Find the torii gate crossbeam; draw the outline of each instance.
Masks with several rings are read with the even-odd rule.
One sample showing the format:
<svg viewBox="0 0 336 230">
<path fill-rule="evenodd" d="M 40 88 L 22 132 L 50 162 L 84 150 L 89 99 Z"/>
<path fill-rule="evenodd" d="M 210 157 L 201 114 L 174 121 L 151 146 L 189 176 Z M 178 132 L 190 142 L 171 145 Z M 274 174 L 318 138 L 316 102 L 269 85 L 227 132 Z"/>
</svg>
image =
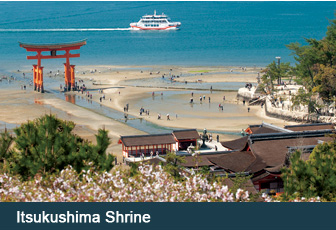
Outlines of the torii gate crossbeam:
<svg viewBox="0 0 336 230">
<path fill-rule="evenodd" d="M 70 58 L 80 57 L 80 54 L 71 54 L 70 51 L 73 50 L 79 50 L 81 46 L 86 45 L 86 39 L 80 41 L 68 43 L 52 44 L 33 44 L 23 43 L 19 42 L 20 46 L 25 49 L 29 52 L 37 52 L 36 56 L 27 56 L 27 60 L 37 59 L 37 65 L 33 65 L 34 86 L 34 90 L 44 93 L 43 80 L 43 68 L 45 68 L 41 66 L 41 59 L 50 59 L 65 58 L 67 63 L 64 63 L 65 75 L 65 89 L 69 91 L 72 89 L 75 90 L 75 65 L 70 65 Z M 56 55 L 58 51 L 64 51 L 65 53 L 60 55 Z M 50 52 L 50 55 L 42 55 L 42 52 Z"/>
</svg>

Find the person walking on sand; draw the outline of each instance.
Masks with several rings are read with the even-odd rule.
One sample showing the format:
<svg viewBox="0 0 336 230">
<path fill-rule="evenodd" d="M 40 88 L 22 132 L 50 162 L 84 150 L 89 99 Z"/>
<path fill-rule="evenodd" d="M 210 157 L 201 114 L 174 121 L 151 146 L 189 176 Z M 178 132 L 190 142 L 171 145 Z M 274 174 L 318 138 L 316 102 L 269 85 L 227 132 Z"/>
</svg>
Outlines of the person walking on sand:
<svg viewBox="0 0 336 230">
<path fill-rule="evenodd" d="M 194 94 L 192 91 L 191 94 L 192 98 Z"/>
<path fill-rule="evenodd" d="M 169 114 L 167 114 L 167 120 L 170 120 Z"/>
<path fill-rule="evenodd" d="M 211 98 L 209 96 L 209 104 L 211 102 Z"/>
<path fill-rule="evenodd" d="M 248 107 L 248 114 L 250 111 L 250 107 Z"/>
</svg>

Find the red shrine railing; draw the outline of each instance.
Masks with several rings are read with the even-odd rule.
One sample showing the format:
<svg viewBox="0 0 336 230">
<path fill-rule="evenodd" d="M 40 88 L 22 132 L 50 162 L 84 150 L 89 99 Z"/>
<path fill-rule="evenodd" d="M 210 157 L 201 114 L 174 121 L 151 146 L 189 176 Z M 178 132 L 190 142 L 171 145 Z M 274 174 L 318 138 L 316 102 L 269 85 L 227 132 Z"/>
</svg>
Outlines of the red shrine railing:
<svg viewBox="0 0 336 230">
<path fill-rule="evenodd" d="M 25 49 L 29 52 L 37 52 L 36 56 L 27 56 L 28 60 L 35 59 L 39 60 L 38 61 L 37 65 L 33 65 L 34 86 L 34 90 L 44 93 L 43 80 L 43 68 L 45 68 L 41 66 L 41 59 L 49 59 L 66 58 L 66 63 L 64 63 L 65 81 L 65 89 L 68 91 L 75 89 L 75 65 L 70 65 L 70 58 L 80 57 L 80 54 L 71 54 L 70 51 L 73 50 L 79 50 L 81 46 L 86 45 L 86 39 L 80 41 L 68 43 L 52 44 L 33 44 L 23 43 L 19 42 L 20 46 Z M 64 54 L 57 55 L 57 51 L 64 51 Z M 43 55 L 42 52 L 50 52 L 50 55 Z"/>
</svg>

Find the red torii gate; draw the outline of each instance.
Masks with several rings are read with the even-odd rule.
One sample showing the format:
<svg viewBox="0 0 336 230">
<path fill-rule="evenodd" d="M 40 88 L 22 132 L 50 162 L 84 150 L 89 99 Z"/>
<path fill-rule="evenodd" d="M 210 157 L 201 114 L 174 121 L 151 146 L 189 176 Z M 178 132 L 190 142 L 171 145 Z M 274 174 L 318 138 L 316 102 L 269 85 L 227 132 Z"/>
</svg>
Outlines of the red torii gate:
<svg viewBox="0 0 336 230">
<path fill-rule="evenodd" d="M 20 46 L 25 49 L 29 52 L 37 52 L 37 56 L 27 56 L 27 60 L 33 59 L 37 59 L 38 61 L 37 65 L 33 65 L 34 86 L 34 90 L 44 93 L 43 80 L 43 68 L 45 68 L 41 66 L 41 59 L 47 59 L 66 58 L 66 63 L 64 63 L 65 73 L 65 89 L 69 91 L 75 88 L 75 65 L 70 65 L 70 58 L 80 57 L 80 54 L 71 54 L 69 50 L 79 50 L 81 46 L 86 45 L 86 39 L 80 41 L 68 43 L 54 44 L 31 44 L 23 43 L 19 42 Z M 65 51 L 65 53 L 60 55 L 55 54 L 58 51 Z M 43 52 L 50 52 L 50 56 L 40 54 Z"/>
</svg>

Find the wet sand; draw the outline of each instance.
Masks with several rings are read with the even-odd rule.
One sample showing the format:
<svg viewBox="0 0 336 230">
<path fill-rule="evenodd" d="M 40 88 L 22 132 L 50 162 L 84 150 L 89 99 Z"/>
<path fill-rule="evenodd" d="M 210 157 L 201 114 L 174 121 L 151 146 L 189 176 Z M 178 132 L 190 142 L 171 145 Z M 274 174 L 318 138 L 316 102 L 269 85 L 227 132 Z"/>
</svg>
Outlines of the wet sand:
<svg viewBox="0 0 336 230">
<path fill-rule="evenodd" d="M 180 75 L 174 80 L 183 82 L 184 80 L 216 83 L 221 82 L 247 82 L 256 83 L 260 68 L 250 68 L 245 71 L 238 67 L 189 67 L 163 66 L 83 66 L 76 68 L 76 80 L 82 79 L 88 90 L 93 96 L 93 101 L 100 103 L 99 98 L 105 95 L 105 100 L 102 100 L 101 104 L 119 111 L 124 112 L 124 105 L 129 104 L 129 114 L 149 121 L 158 125 L 175 128 L 192 128 L 212 130 L 214 134 L 219 134 L 221 141 L 238 138 L 231 133 L 238 134 L 250 124 L 259 124 L 263 121 L 281 126 L 295 123 L 267 117 L 260 108 L 260 106 L 250 107 L 250 112 L 247 111 L 247 106 L 242 105 L 241 100 L 237 105 L 236 92 L 223 91 L 198 90 L 168 89 L 162 88 L 162 82 L 159 89 L 154 80 L 163 76 L 167 77 Z M 108 130 L 113 143 L 108 150 L 112 152 L 121 160 L 121 145 L 117 144 L 120 135 L 135 135 L 145 133 L 123 123 L 99 114 L 94 111 L 83 108 L 56 97 L 53 93 L 41 94 L 33 91 L 32 87 L 28 86 L 27 90 L 20 90 L 20 81 L 8 88 L 4 83 L 0 83 L 0 121 L 18 125 L 22 123 L 36 118 L 42 115 L 52 113 L 63 119 L 74 121 L 77 125 L 74 132 L 83 137 L 93 141 L 98 129 L 104 127 Z M 59 84 L 65 84 L 60 70 L 60 75 L 49 77 L 45 73 L 45 89 L 59 90 Z M 132 80 L 141 83 L 144 79 L 150 82 L 152 78 L 154 83 L 149 87 L 137 87 L 124 85 L 125 81 Z M 144 114 L 140 116 L 139 111 L 141 107 L 149 111 L 149 115 Z M 26 70 L 26 78 L 32 78 L 30 70 Z M 70 92 L 69 95 L 86 96 L 76 92 Z M 190 104 L 191 92 L 193 92 L 194 103 Z M 97 89 L 103 89 L 103 93 L 99 93 Z M 219 104 L 223 105 L 223 110 L 219 109 Z M 160 112 L 161 120 L 156 119 Z M 202 95 L 202 104 L 198 99 Z M 169 113 L 170 120 L 166 119 Z"/>
<path fill-rule="evenodd" d="M 251 106 L 248 113 L 247 105 L 243 105 L 242 101 L 237 101 L 236 92 L 201 90 L 176 90 L 172 89 L 156 88 L 154 83 L 150 88 L 143 87 L 121 86 L 120 83 L 126 79 L 131 80 L 138 79 L 139 85 L 143 79 L 156 78 L 164 74 L 174 73 L 182 75 L 191 74 L 200 74 L 196 76 L 188 76 L 187 79 L 197 79 L 201 78 L 203 82 L 225 82 L 236 81 L 256 83 L 259 69 L 250 68 L 240 74 L 236 72 L 241 69 L 237 67 L 204 67 L 180 68 L 176 67 L 173 71 L 166 67 L 162 67 L 160 73 L 154 72 L 158 69 L 144 70 L 141 74 L 141 69 L 134 70 L 132 74 L 127 73 L 131 70 L 120 70 L 109 73 L 102 72 L 89 76 L 101 84 L 93 86 L 96 88 L 106 88 L 101 95 L 97 91 L 93 92 L 93 100 L 99 102 L 99 97 L 105 95 L 106 100 L 101 101 L 103 105 L 122 111 L 127 102 L 130 105 L 129 114 L 143 118 L 157 124 L 164 126 L 180 128 L 193 128 L 214 130 L 228 132 L 239 132 L 250 124 L 259 124 L 263 122 L 271 123 L 282 127 L 286 125 L 295 123 L 267 117 L 259 106 Z M 143 114 L 140 116 L 139 111 L 141 107 L 150 111 L 150 116 Z M 193 92 L 194 103 L 190 104 L 191 92 Z M 161 114 L 161 120 L 156 119 L 158 114 Z M 219 104 L 223 105 L 223 111 L 219 108 Z M 170 114 L 170 120 L 167 120 L 167 114 Z M 202 95 L 202 103 L 198 99 Z M 235 72 L 234 73 L 230 72 L 232 68 Z M 221 72 L 223 74 L 211 74 Z M 225 101 L 222 99 L 225 95 Z M 152 95 L 154 91 L 154 98 Z"/>
</svg>

